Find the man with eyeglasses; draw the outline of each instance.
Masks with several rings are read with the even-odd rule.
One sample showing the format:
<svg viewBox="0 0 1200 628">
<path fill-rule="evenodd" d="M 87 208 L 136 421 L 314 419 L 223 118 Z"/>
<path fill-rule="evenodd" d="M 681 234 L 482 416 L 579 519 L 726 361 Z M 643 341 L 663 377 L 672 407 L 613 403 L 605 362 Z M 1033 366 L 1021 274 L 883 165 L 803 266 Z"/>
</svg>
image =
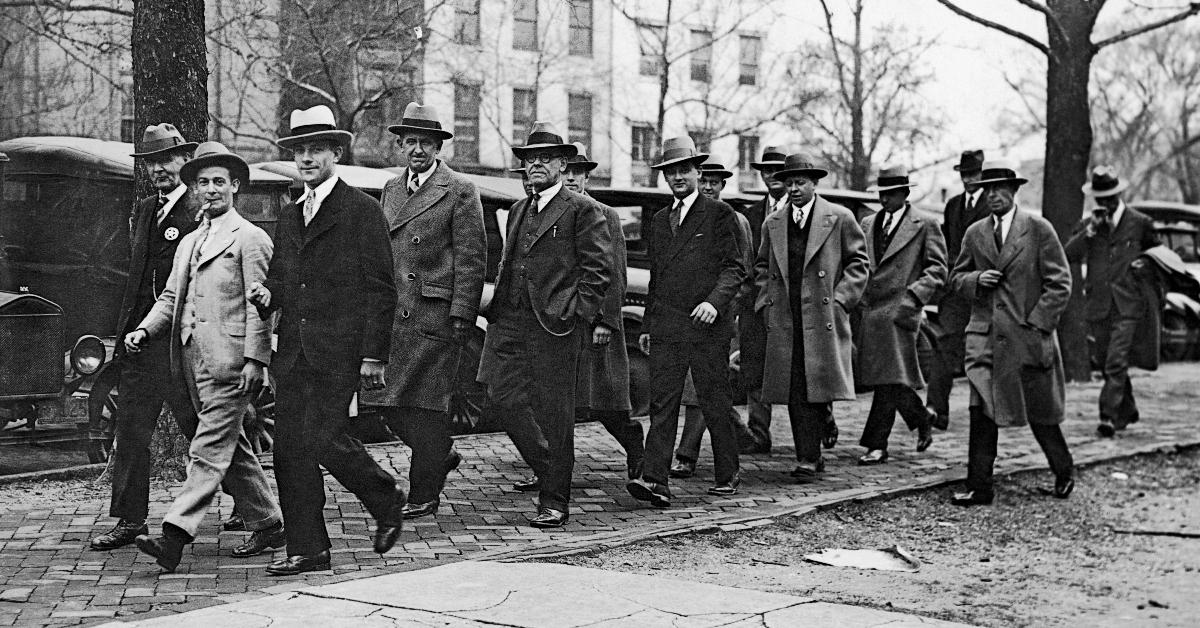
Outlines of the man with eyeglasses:
<svg viewBox="0 0 1200 628">
<path fill-rule="evenodd" d="M 578 360 L 584 341 L 597 325 L 616 326 L 604 320 L 601 305 L 613 275 L 611 236 L 600 205 L 564 187 L 562 180 L 569 159 L 578 151 L 547 123 L 535 122 L 525 145 L 512 148 L 514 155 L 522 161 L 535 194 L 514 204 L 510 212 L 504 251 L 488 316 L 489 326 L 479 370 L 479 381 L 487 386 L 489 399 L 521 455 L 538 477 L 539 509 L 529 523 L 536 528 L 559 528 L 567 522 L 574 457 L 573 434 Z"/>
</svg>

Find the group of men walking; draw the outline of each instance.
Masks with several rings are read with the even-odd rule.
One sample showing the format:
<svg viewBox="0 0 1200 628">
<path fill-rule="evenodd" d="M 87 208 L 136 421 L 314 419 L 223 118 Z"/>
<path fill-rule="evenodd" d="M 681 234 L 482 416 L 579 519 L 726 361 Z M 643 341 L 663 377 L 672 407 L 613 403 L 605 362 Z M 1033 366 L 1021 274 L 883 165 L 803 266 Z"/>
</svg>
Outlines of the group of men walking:
<svg viewBox="0 0 1200 628">
<path fill-rule="evenodd" d="M 1073 487 L 1071 457 L 1058 425 L 1063 420 L 1063 375 L 1055 329 L 1071 292 L 1067 254 L 1096 256 L 1117 273 L 1151 242 L 1136 212 L 1117 202 L 1103 219 L 1089 218 L 1065 251 L 1047 221 L 1019 209 L 1014 196 L 1024 180 L 1007 161 L 984 162 L 981 151 L 968 151 L 959 166 L 967 192 L 951 200 L 943 225 L 911 208 L 908 171 L 885 167 L 875 183 L 883 209 L 865 219 L 820 197 L 815 185 L 829 173 L 810 156 L 770 146 L 755 163 L 769 194 L 742 214 L 719 199 L 729 172 L 684 137 L 666 139 L 657 164 L 674 197 L 647 225 L 650 282 L 639 348 L 650 355 L 650 431 L 630 417 L 628 358 L 621 310 L 627 277 L 620 216 L 586 194 L 589 173 L 598 165 L 546 123 L 537 122 L 523 145 L 512 147 L 529 194 L 511 207 L 478 377 L 496 414 L 533 474 L 513 488 L 539 493 L 533 527 L 555 528 L 569 521 L 576 418 L 598 419 L 626 451 L 628 493 L 658 508 L 671 505 L 670 479 L 693 475 L 704 429 L 712 436 L 715 495 L 734 495 L 741 484 L 739 455 L 770 452 L 771 404 L 786 404 L 796 448 L 795 480 L 815 482 L 825 469 L 821 451 L 838 443 L 831 403 L 874 390 L 858 464 L 886 464 L 891 430 L 898 412 L 924 452 L 933 442 L 932 428 L 947 429 L 950 379 L 964 365 L 971 386 L 969 476 L 960 504 L 990 503 L 998 426 L 1029 423 L 1055 474 L 1054 496 L 1066 498 Z M 304 194 L 283 209 L 274 241 L 237 212 L 235 193 L 250 182 L 247 163 L 217 142 L 189 143 L 169 123 L 146 128 L 139 153 L 159 194 L 139 203 L 131 224 L 133 254 L 120 320 L 122 366 L 110 514 L 120 521 L 91 545 L 104 551 L 135 543 L 168 571 L 176 568 L 218 489 L 233 496 L 235 514 L 223 527 L 252 533 L 232 554 L 241 558 L 286 546 L 286 556 L 267 566 L 270 574 L 287 575 L 328 568 L 330 543 L 324 519 L 323 468 L 360 499 L 375 521 L 374 550 L 383 554 L 394 546 L 404 520 L 437 514 L 446 477 L 463 460 L 452 445 L 449 409 L 463 343 L 474 330 L 484 283 L 486 244 L 481 203 L 474 185 L 438 157 L 450 133 L 432 109 L 413 102 L 390 128 L 408 164 L 377 201 L 341 181 L 335 168 L 352 139 L 324 105 L 291 113 L 290 134 L 275 142 L 293 154 Z M 187 476 L 157 535 L 148 533 L 149 438 L 165 401 L 191 441 Z M 376 407 L 412 452 L 408 495 L 348 433 L 349 409 L 356 391 L 359 405 Z M 276 501 L 242 428 L 246 405 L 262 388 L 269 365 L 277 399 L 274 469 L 279 497 Z M 1100 431 L 1109 435 L 1138 419 L 1121 359 L 1128 354 L 1128 333 L 1111 329 Z M 917 341 L 925 305 L 941 306 L 942 328 L 928 399 L 922 403 Z M 736 413 L 726 364 L 734 333 L 739 334 L 749 420 Z M 1091 187 L 1097 199 L 1118 186 L 1098 170 Z M 690 406 L 680 448 L 675 450 L 680 405 Z"/>
</svg>

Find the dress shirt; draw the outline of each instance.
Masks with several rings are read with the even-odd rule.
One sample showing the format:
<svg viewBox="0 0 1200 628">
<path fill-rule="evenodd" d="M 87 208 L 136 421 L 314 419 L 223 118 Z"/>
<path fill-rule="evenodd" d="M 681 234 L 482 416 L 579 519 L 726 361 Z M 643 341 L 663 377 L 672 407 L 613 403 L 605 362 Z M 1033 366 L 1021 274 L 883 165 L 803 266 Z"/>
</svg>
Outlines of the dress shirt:
<svg viewBox="0 0 1200 628">
<path fill-rule="evenodd" d="M 906 203 L 903 207 L 893 212 L 890 217 L 890 222 L 886 221 L 888 227 L 886 235 L 892 235 L 895 231 L 908 209 L 908 204 Z"/>
<path fill-rule="evenodd" d="M 672 208 L 682 200 L 683 205 L 680 211 L 679 224 L 682 225 L 690 209 L 699 197 L 699 191 L 697 189 L 682 199 L 677 198 L 673 200 L 671 206 Z"/>
<path fill-rule="evenodd" d="M 438 167 L 439 161 L 435 159 L 433 165 L 424 172 L 416 173 L 418 188 L 423 187 L 431 176 L 432 176 Z M 407 176 L 408 182 L 411 182 L 414 171 L 410 167 L 407 170 Z"/>
<path fill-rule="evenodd" d="M 1124 202 L 1120 201 L 1116 210 L 1111 213 L 1108 218 L 1108 222 L 1110 230 L 1114 230 L 1119 223 L 1126 207 Z"/>
<path fill-rule="evenodd" d="M 772 212 L 781 210 L 787 207 L 789 203 L 789 195 L 785 193 L 777 199 L 768 195 L 769 203 L 769 207 L 768 214 Z"/>
<path fill-rule="evenodd" d="M 215 236 L 223 230 L 230 220 L 230 215 L 235 211 L 231 208 L 219 216 L 208 220 L 209 224 L 208 229 L 203 239 L 198 246 L 201 257 L 210 252 L 211 248 L 216 245 L 217 238 Z"/>
<path fill-rule="evenodd" d="M 1010 210 L 1001 216 L 996 216 L 993 212 L 992 219 L 993 217 L 991 228 L 995 230 L 996 221 L 999 221 L 1001 230 L 1001 238 L 1003 242 L 1007 242 L 1007 238 L 1011 227 L 1013 218 L 1017 210 L 1017 206 L 1015 204 Z"/>
<path fill-rule="evenodd" d="M 973 192 L 964 192 L 964 208 L 970 207 L 971 208 L 976 208 L 981 201 L 982 193 L 982 188 L 978 188 Z"/>
<path fill-rule="evenodd" d="M 792 220 L 797 223 L 798 227 L 804 228 L 808 221 L 815 203 L 816 196 L 815 193 L 806 204 L 800 208 L 792 207 Z"/>
<path fill-rule="evenodd" d="M 539 213 L 545 209 L 553 198 L 557 195 L 562 188 L 562 183 L 560 180 L 559 182 L 542 191 L 536 191 L 535 194 L 537 197 L 537 211 Z"/>
<path fill-rule="evenodd" d="M 324 200 L 330 193 L 339 180 L 339 176 L 335 173 L 325 181 L 320 184 L 315 188 L 309 188 L 306 184 L 304 193 L 296 202 L 301 208 L 306 203 L 309 196 L 312 195 L 313 199 L 313 204 L 312 217 L 314 220 Z"/>
<path fill-rule="evenodd" d="M 166 196 L 166 201 L 157 212 L 157 222 L 160 224 L 170 212 L 175 204 L 185 195 L 188 189 L 187 186 L 181 183 L 181 184 L 165 195 L 160 192 L 160 196 Z"/>
</svg>

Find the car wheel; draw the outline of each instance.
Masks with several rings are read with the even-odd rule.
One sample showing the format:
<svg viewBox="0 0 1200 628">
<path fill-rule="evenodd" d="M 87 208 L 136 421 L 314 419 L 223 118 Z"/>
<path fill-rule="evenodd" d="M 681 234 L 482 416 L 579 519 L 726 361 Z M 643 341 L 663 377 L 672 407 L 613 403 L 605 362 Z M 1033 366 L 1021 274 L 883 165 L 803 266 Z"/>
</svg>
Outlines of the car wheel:
<svg viewBox="0 0 1200 628">
<path fill-rule="evenodd" d="M 488 419 L 486 411 L 486 386 L 476 380 L 483 347 L 484 332 L 476 326 L 459 351 L 459 361 L 450 403 L 451 429 L 456 434 L 472 433 L 487 430 L 492 422 Z"/>
<path fill-rule="evenodd" d="M 932 374 L 933 363 L 936 358 L 937 342 L 934 328 L 923 319 L 917 339 L 917 348 L 918 366 L 923 378 L 928 382 Z"/>
<path fill-rule="evenodd" d="M 273 437 L 275 422 L 275 401 L 272 390 L 268 386 L 264 386 L 257 396 L 247 407 L 243 423 L 243 428 L 251 446 L 252 451 L 256 454 L 262 454 L 270 452 L 273 446 Z"/>
<path fill-rule="evenodd" d="M 648 416 L 650 407 L 649 372 L 649 357 L 638 348 L 635 344 L 628 346 L 630 399 L 632 407 L 631 415 L 635 417 Z"/>
<path fill-rule="evenodd" d="M 117 369 L 108 369 L 93 383 L 88 400 L 88 438 L 86 442 L 86 452 L 90 463 L 100 463 L 107 462 L 112 452 L 115 427 L 115 414 L 119 403 L 118 390 L 119 373 Z"/>
<path fill-rule="evenodd" d="M 1197 330 L 1193 328 L 1183 316 L 1175 312 L 1165 312 L 1162 319 L 1162 328 L 1160 356 L 1163 361 L 1178 361 L 1186 359 L 1191 352 L 1192 344 L 1195 340 L 1197 335 Z"/>
</svg>

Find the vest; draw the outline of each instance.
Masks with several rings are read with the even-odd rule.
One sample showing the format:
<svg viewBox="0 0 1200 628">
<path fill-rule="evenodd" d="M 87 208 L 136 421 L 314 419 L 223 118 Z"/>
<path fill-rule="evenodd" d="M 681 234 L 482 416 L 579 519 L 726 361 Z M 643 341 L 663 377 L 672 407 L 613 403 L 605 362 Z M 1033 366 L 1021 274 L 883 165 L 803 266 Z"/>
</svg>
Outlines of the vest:
<svg viewBox="0 0 1200 628">
<path fill-rule="evenodd" d="M 811 208 L 804 228 L 799 227 L 790 215 L 786 219 L 788 226 L 787 250 L 790 306 L 794 323 L 794 337 L 803 337 L 803 327 L 801 323 L 803 287 L 803 272 L 809 233 L 813 219 Z"/>
<path fill-rule="evenodd" d="M 528 283 L 526 270 L 529 258 L 529 254 L 541 222 L 543 211 L 535 212 L 536 204 L 529 198 L 529 205 L 516 232 L 518 240 L 512 244 L 512 257 L 509 262 L 510 276 L 506 298 L 506 302 L 515 309 L 532 313 L 532 306 L 528 296 Z"/>
<path fill-rule="evenodd" d="M 139 283 L 136 301 L 129 319 L 129 325 L 136 325 L 147 315 L 166 286 L 171 272 L 173 259 L 179 242 L 189 233 L 198 227 L 198 223 L 188 216 L 182 214 L 187 199 L 185 195 L 173 205 L 167 217 L 159 224 L 153 214 L 147 222 L 148 226 L 146 257 Z M 167 239 L 166 235 L 169 229 L 174 229 L 177 234 L 173 239 Z"/>
</svg>

